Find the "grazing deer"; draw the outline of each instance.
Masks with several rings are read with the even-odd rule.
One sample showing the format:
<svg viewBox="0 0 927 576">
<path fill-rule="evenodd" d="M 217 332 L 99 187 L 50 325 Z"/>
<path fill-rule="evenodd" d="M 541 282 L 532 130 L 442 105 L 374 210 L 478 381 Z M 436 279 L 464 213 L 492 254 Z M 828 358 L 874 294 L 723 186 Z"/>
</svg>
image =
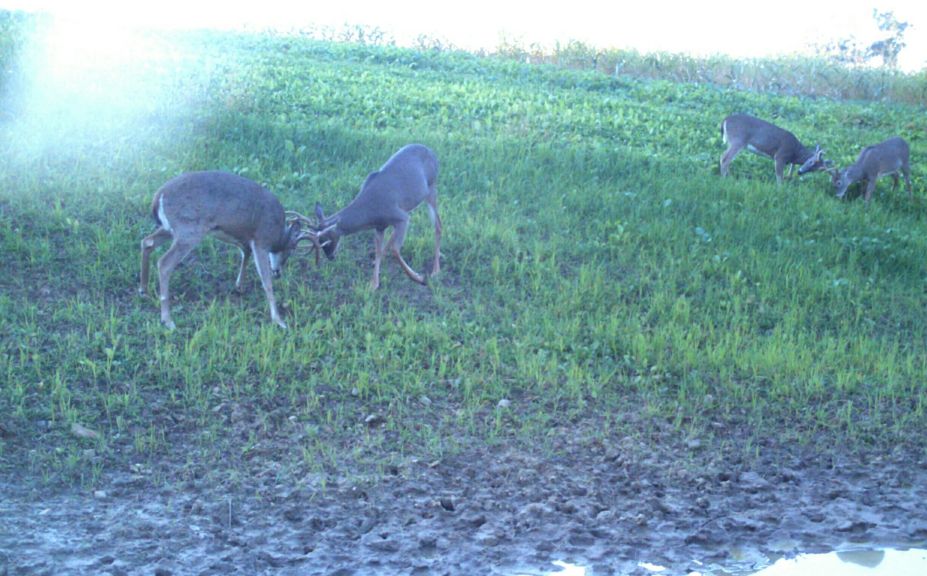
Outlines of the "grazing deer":
<svg viewBox="0 0 927 576">
<path fill-rule="evenodd" d="M 909 156 L 909 146 L 905 140 L 896 136 L 876 145 L 865 147 L 860 153 L 855 163 L 843 170 L 832 170 L 832 181 L 835 187 L 837 198 L 843 198 L 850 185 L 866 180 L 865 199 L 867 205 L 876 186 L 877 179 L 885 175 L 891 175 L 893 179 L 892 192 L 898 187 L 899 179 L 898 171 L 903 174 L 909 197 L 914 198 L 910 179 Z"/>
<path fill-rule="evenodd" d="M 209 233 L 221 240 L 239 246 L 242 257 L 235 288 L 240 290 L 248 260 L 252 255 L 270 306 L 271 319 L 282 328 L 287 328 L 278 311 L 273 293 L 272 275 L 277 278 L 288 257 L 302 240 L 309 239 L 318 247 L 315 231 L 302 232 L 299 220 L 287 224 L 284 210 L 277 198 L 270 192 L 255 182 L 233 174 L 218 171 L 184 173 L 165 183 L 154 195 L 151 212 L 159 228 L 141 241 L 141 268 L 139 293 L 143 295 L 147 291 L 150 253 L 171 238 L 173 243 L 158 261 L 161 322 L 170 330 L 176 328 L 170 313 L 169 279 L 173 270 Z"/>
<path fill-rule="evenodd" d="M 435 233 L 435 245 L 432 275 L 440 272 L 440 244 L 442 225 L 437 209 L 436 181 L 438 173 L 438 161 L 434 152 L 427 147 L 419 144 L 410 144 L 397 151 L 379 170 L 368 175 L 357 195 L 346 207 L 329 217 L 325 217 L 322 207 L 317 204 L 316 208 L 318 240 L 330 260 L 334 258 L 341 237 L 368 229 L 374 230 L 374 245 L 375 251 L 373 275 L 370 284 L 373 289 L 379 288 L 380 266 L 384 253 L 388 251 L 393 254 L 406 274 L 417 283 L 426 284 L 426 277 L 414 271 L 406 262 L 400 253 L 410 221 L 410 212 L 423 201 L 427 204 Z M 391 225 L 394 230 L 388 242 L 384 247 L 384 232 Z"/>
<path fill-rule="evenodd" d="M 812 149 L 806 147 L 790 132 L 765 121 L 745 114 L 733 114 L 724 119 L 721 126 L 722 139 L 729 147 L 720 158 L 720 170 L 722 177 L 729 173 L 729 166 L 736 156 L 745 148 L 755 153 L 773 158 L 775 162 L 775 172 L 778 184 L 782 184 L 784 169 L 788 165 L 790 177 L 794 165 L 799 165 L 798 175 L 825 169 L 824 152 L 819 145 Z"/>
</svg>

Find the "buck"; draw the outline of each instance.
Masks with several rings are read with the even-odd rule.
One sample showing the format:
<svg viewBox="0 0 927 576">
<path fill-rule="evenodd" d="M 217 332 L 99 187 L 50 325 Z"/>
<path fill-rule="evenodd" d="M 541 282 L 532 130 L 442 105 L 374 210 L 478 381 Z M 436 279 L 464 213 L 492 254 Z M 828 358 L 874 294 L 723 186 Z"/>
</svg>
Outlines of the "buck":
<svg viewBox="0 0 927 576">
<path fill-rule="evenodd" d="M 182 174 L 165 183 L 154 195 L 150 211 L 159 227 L 141 241 L 141 267 L 139 293 L 144 296 L 148 286 L 149 260 L 152 251 L 172 238 L 172 244 L 158 261 L 159 291 L 162 323 L 172 331 L 175 327 L 170 310 L 169 280 L 174 268 L 210 233 L 221 240 L 238 246 L 241 252 L 241 263 L 235 286 L 240 291 L 249 258 L 253 256 L 256 268 L 269 303 L 272 321 L 283 328 L 287 327 L 278 310 L 273 292 L 272 277 L 278 277 L 289 256 L 303 240 L 310 239 L 318 250 L 318 242 L 314 231 L 302 231 L 299 217 L 287 223 L 287 214 L 276 197 L 257 183 L 243 177 L 220 171 L 206 171 Z"/>
<path fill-rule="evenodd" d="M 397 151 L 379 170 L 368 175 L 356 197 L 345 207 L 329 217 L 325 216 L 322 207 L 317 203 L 316 210 L 318 240 L 328 259 L 334 259 L 341 237 L 370 229 L 374 230 L 374 268 L 370 285 L 373 290 L 379 287 L 380 266 L 384 254 L 388 252 L 395 256 L 403 270 L 412 280 L 423 285 L 427 283 L 427 277 L 416 272 L 406 263 L 400 252 L 408 229 L 411 212 L 424 201 L 427 205 L 435 236 L 434 257 L 431 274 L 438 274 L 440 270 L 440 243 L 442 227 L 437 208 L 436 180 L 438 173 L 438 161 L 434 152 L 427 147 L 419 144 L 410 144 Z M 384 245 L 385 230 L 390 227 L 394 228 L 389 241 Z"/>
<path fill-rule="evenodd" d="M 909 146 L 905 140 L 897 136 L 888 139 L 876 145 L 865 147 L 860 153 L 855 163 L 843 170 L 832 170 L 832 181 L 835 187 L 837 197 L 842 199 L 851 185 L 857 182 L 866 181 L 865 200 L 868 205 L 872 194 L 875 189 L 878 178 L 890 174 L 893 178 L 893 193 L 898 186 L 899 180 L 899 171 L 903 174 L 909 197 L 914 198 L 910 178 L 909 155 Z"/>
<path fill-rule="evenodd" d="M 720 171 L 722 176 L 727 176 L 731 162 L 745 148 L 755 153 L 772 158 L 775 162 L 775 172 L 778 184 L 782 184 L 785 166 L 788 166 L 790 176 L 795 165 L 800 166 L 797 174 L 802 175 L 806 173 L 826 169 L 827 165 L 824 159 L 824 152 L 818 144 L 813 149 L 805 146 L 790 132 L 763 120 L 744 114 L 733 114 L 724 119 L 721 125 L 723 142 L 729 146 L 720 158 Z"/>
</svg>

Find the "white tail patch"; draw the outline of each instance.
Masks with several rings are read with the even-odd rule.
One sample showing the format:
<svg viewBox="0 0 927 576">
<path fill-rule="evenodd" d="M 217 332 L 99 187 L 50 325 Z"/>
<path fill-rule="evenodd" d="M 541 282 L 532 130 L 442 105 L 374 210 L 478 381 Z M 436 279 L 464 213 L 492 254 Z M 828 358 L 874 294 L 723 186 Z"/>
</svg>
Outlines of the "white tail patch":
<svg viewBox="0 0 927 576">
<path fill-rule="evenodd" d="M 167 231 L 172 233 L 172 227 L 165 213 L 164 206 L 164 197 L 163 195 L 159 198 L 158 213 L 158 217 L 161 223 L 161 227 Z"/>
</svg>

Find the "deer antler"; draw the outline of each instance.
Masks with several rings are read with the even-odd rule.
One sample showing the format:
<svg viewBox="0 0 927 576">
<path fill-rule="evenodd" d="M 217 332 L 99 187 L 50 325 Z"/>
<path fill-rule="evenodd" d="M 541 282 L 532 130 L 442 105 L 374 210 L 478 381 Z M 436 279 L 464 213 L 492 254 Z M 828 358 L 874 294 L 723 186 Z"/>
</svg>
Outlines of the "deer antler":
<svg viewBox="0 0 927 576">
<path fill-rule="evenodd" d="M 301 240 L 309 239 L 313 245 L 311 249 L 315 254 L 316 265 L 320 266 L 320 254 L 322 246 L 319 242 L 318 237 L 319 226 L 309 218 L 296 211 L 289 210 L 285 212 L 285 216 L 288 223 L 299 222 L 308 226 L 311 230 L 301 233 L 297 238 L 297 245 Z"/>
<path fill-rule="evenodd" d="M 315 252 L 316 265 L 320 266 L 320 254 L 322 246 L 319 242 L 317 233 L 313 231 L 300 232 L 296 239 L 297 244 L 303 240 L 309 240 L 313 243 L 310 252 Z"/>
<path fill-rule="evenodd" d="M 287 222 L 298 221 L 309 226 L 312 230 L 317 230 L 319 227 L 314 221 L 307 217 L 295 211 L 286 211 L 285 215 Z"/>
</svg>

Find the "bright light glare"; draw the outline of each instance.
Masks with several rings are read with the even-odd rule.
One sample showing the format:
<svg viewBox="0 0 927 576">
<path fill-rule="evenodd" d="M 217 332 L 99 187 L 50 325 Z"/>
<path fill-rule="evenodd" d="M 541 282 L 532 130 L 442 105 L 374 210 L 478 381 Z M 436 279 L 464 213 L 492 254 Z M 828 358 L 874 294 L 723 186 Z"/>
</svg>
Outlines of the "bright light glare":
<svg viewBox="0 0 927 576">
<path fill-rule="evenodd" d="M 910 0 L 843 0 L 839 3 L 781 0 L 771 3 L 745 2 L 741 0 L 706 0 L 686 3 L 662 0 L 643 2 L 602 2 L 598 0 L 574 0 L 565 4 L 486 0 L 443 3 L 421 0 L 341 0 L 337 2 L 294 2 L 287 0 L 204 2 L 185 0 L 162 0 L 158 2 L 117 2 L 110 0 L 0 0 L 0 6 L 50 12 L 71 17 L 89 15 L 107 30 L 115 22 L 153 28 L 237 28 L 290 30 L 318 26 L 338 29 L 348 25 L 376 27 L 395 38 L 400 43 L 410 43 L 423 36 L 444 40 L 466 49 L 495 49 L 502 40 L 544 47 L 576 40 L 601 48 L 633 48 L 644 52 L 661 51 L 699 55 L 726 54 L 738 57 L 756 57 L 810 53 L 810 45 L 852 36 L 869 43 L 880 36 L 873 19 L 873 10 L 892 11 L 898 19 L 910 23 L 900 65 L 909 71 L 927 66 L 927 3 Z"/>
<path fill-rule="evenodd" d="M 133 27 L 116 12 L 105 18 L 97 14 L 64 11 L 41 20 L 23 48 L 17 74 L 5 96 L 13 120 L 11 130 L 18 149 L 26 153 L 73 150 L 81 146 L 118 140 L 124 142 L 134 140 L 152 120 L 162 124 L 182 111 L 183 95 L 176 90 L 186 64 L 184 52 L 169 44 L 164 35 L 150 34 Z"/>
</svg>

